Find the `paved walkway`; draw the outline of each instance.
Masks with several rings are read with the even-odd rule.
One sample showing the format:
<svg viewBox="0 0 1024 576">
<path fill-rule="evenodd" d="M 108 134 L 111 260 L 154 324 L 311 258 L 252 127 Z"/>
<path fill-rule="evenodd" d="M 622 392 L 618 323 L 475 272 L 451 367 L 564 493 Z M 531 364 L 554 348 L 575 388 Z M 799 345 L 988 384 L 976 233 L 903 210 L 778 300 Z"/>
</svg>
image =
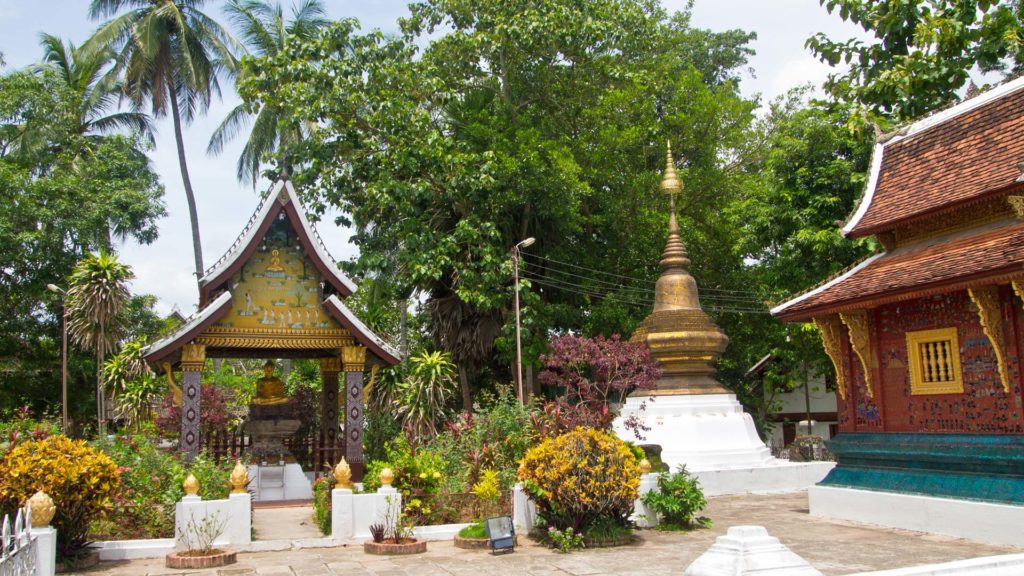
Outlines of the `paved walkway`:
<svg viewBox="0 0 1024 576">
<path fill-rule="evenodd" d="M 187 572 L 163 568 L 163 559 L 102 564 L 87 574 L 114 576 L 170 575 L 221 576 L 330 576 L 352 575 L 413 576 L 598 575 L 677 576 L 731 526 L 749 524 L 766 526 L 769 532 L 828 576 L 949 561 L 988 555 L 1024 552 L 1015 548 L 983 545 L 962 540 L 815 518 L 808 515 L 805 492 L 785 495 L 722 497 L 711 499 L 706 514 L 714 520 L 714 528 L 683 533 L 642 532 L 638 544 L 617 548 L 587 550 L 564 555 L 536 545 L 527 539 L 520 539 L 521 545 L 514 554 L 493 556 L 483 551 L 458 550 L 449 542 L 429 542 L 428 553 L 403 557 L 380 557 L 367 555 L 357 546 L 240 554 L 238 563 L 223 569 Z"/>
<path fill-rule="evenodd" d="M 257 507 L 253 512 L 253 537 L 257 540 L 288 540 L 314 538 L 318 538 L 322 536 L 312 517 L 313 511 L 312 506 L 292 506 L 288 507 Z"/>
</svg>

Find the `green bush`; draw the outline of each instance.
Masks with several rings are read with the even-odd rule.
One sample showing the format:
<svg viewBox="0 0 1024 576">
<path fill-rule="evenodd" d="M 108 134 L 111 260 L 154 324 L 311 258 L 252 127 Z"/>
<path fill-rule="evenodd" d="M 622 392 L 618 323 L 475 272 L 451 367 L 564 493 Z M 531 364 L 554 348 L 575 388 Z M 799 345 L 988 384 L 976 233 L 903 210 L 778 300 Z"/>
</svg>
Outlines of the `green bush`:
<svg viewBox="0 0 1024 576">
<path fill-rule="evenodd" d="M 659 528 L 665 530 L 687 530 L 697 527 L 711 527 L 711 520 L 705 517 L 696 516 L 706 507 L 707 502 L 696 478 L 688 474 L 684 466 L 680 466 L 678 472 L 674 474 L 663 472 L 658 475 L 658 489 L 644 494 L 642 501 L 659 515 Z"/>
<path fill-rule="evenodd" d="M 458 534 L 460 537 L 465 538 L 486 539 L 488 537 L 482 521 L 477 521 L 461 529 Z"/>
<path fill-rule="evenodd" d="M 391 469 L 394 475 L 393 486 L 403 495 L 403 511 L 409 521 L 416 525 L 430 524 L 434 515 L 433 498 L 439 492 L 443 477 L 443 459 L 440 454 L 433 450 L 421 447 L 413 447 L 404 436 L 400 436 L 393 441 L 385 445 L 386 460 L 376 460 L 367 466 L 363 481 L 364 491 L 373 492 L 380 487 L 379 473 L 386 467 Z"/>
<path fill-rule="evenodd" d="M 96 519 L 90 527 L 90 536 L 95 539 L 112 539 L 170 538 L 174 536 L 174 517 L 175 505 L 184 495 L 182 484 L 188 473 L 194 474 L 199 482 L 201 496 L 205 499 L 226 499 L 230 489 L 228 479 L 233 463 L 216 464 L 213 460 L 202 455 L 196 458 L 187 471 L 178 453 L 161 451 L 146 436 L 120 436 L 110 440 L 99 440 L 92 446 L 108 455 L 117 465 L 121 475 L 122 489 L 114 496 L 112 513 L 105 518 Z"/>
<path fill-rule="evenodd" d="M 329 476 L 323 476 L 315 481 L 313 487 L 313 497 L 314 519 L 322 534 L 330 537 L 332 529 L 332 497 L 333 479 Z"/>
</svg>

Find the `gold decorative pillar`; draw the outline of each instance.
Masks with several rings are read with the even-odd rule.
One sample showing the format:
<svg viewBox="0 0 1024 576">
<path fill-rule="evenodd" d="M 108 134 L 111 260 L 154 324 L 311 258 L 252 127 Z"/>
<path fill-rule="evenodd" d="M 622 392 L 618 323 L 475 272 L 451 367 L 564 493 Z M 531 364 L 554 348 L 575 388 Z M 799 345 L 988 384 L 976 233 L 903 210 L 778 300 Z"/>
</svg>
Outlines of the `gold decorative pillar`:
<svg viewBox="0 0 1024 576">
<path fill-rule="evenodd" d="M 969 288 L 967 292 L 977 308 L 978 317 L 984 333 L 988 339 L 997 359 L 997 366 L 1002 386 L 1006 393 L 1010 393 L 1009 374 L 1004 351 L 1004 336 L 998 286 L 990 285 L 989 286 Z"/>
<path fill-rule="evenodd" d="M 870 325 L 870 317 L 867 311 L 859 310 L 847 314 L 842 312 L 839 317 L 847 327 L 851 345 L 862 366 L 865 379 L 867 397 L 874 398 L 872 380 L 872 368 L 874 364 L 871 354 Z"/>
<path fill-rule="evenodd" d="M 321 436 L 324 450 L 323 463 L 333 463 L 337 458 L 336 450 L 340 445 L 338 436 L 339 430 L 339 375 L 342 363 L 340 357 L 326 357 L 320 359 L 320 366 L 322 383 L 321 406 Z"/>
<path fill-rule="evenodd" d="M 363 395 L 363 374 L 365 369 L 366 353 L 366 348 L 361 346 L 344 346 L 341 357 L 345 378 L 345 392 L 346 396 L 345 405 L 345 434 L 346 458 L 352 469 L 354 481 L 362 481 L 365 466 L 362 443 L 363 439 L 364 416 Z"/>
<path fill-rule="evenodd" d="M 185 454 L 186 461 L 190 461 L 198 455 L 202 444 L 200 433 L 201 403 L 201 376 L 205 361 L 205 346 L 200 344 L 184 344 L 181 349 L 181 366 L 183 373 L 182 384 L 181 421 L 180 450 Z"/>
<path fill-rule="evenodd" d="M 834 366 L 836 377 L 836 389 L 841 399 L 846 401 L 846 382 L 842 359 L 843 355 L 842 338 L 842 329 L 843 325 L 839 317 L 834 315 L 813 319 L 815 325 L 820 331 L 824 348 Z"/>
</svg>

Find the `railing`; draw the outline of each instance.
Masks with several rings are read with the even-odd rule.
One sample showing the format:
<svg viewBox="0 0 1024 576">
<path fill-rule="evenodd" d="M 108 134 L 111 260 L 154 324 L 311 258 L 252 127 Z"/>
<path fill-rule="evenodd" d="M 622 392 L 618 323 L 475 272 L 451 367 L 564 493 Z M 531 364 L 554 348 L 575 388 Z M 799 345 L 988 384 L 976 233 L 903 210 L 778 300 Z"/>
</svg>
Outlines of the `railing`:
<svg viewBox="0 0 1024 576">
<path fill-rule="evenodd" d="M 31 510 L 27 507 L 23 510 L 19 509 L 12 524 L 9 516 L 4 516 L 0 538 L 0 576 L 36 576 L 36 540 L 31 533 Z"/>
<path fill-rule="evenodd" d="M 317 478 L 328 473 L 345 453 L 345 446 L 342 432 L 339 430 L 336 440 L 332 443 L 321 430 L 309 434 L 299 435 L 284 439 L 283 444 L 305 471 L 312 471 Z M 220 430 L 206 434 L 204 438 L 206 451 L 218 462 L 227 459 L 242 458 L 249 451 L 252 444 L 251 436 L 244 432 L 243 427 L 233 430 Z"/>
</svg>

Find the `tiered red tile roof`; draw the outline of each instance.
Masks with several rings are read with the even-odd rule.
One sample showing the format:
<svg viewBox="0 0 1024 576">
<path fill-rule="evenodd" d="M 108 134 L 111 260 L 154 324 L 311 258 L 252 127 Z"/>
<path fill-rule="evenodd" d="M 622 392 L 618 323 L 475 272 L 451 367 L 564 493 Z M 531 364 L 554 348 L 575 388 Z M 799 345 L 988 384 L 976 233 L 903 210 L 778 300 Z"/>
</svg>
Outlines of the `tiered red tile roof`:
<svg viewBox="0 0 1024 576">
<path fill-rule="evenodd" d="M 889 302 L 912 298 L 934 293 L 953 291 L 976 285 L 1024 277 L 1024 222 L 1005 221 L 990 226 L 905 247 L 873 257 L 852 272 L 776 308 L 772 312 L 783 320 L 798 321 L 838 311 L 868 308 Z"/>
<path fill-rule="evenodd" d="M 866 210 L 859 218 L 855 215 L 844 231 L 849 237 L 861 237 L 888 230 L 901 222 L 924 216 L 937 210 L 953 208 L 998 192 L 1014 184 L 1021 172 L 1016 163 L 1024 161 L 1024 81 L 1017 80 L 992 91 L 997 97 L 987 93 L 909 126 L 903 131 L 907 136 L 898 135 L 876 147 L 874 154 L 881 163 L 873 190 L 870 184 L 863 201 L 869 203 Z"/>
</svg>

